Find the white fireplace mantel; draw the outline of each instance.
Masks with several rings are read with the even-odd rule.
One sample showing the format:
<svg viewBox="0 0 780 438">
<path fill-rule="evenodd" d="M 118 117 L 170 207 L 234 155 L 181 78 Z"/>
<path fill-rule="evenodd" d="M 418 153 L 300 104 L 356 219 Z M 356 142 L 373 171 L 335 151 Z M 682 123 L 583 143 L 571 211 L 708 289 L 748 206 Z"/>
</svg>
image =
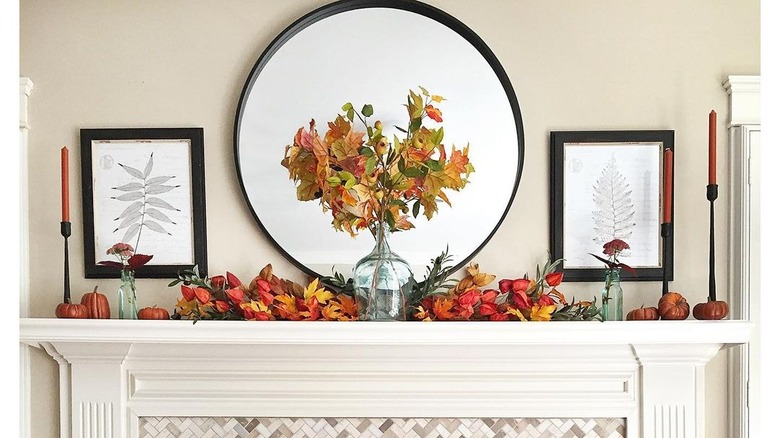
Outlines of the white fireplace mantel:
<svg viewBox="0 0 780 438">
<path fill-rule="evenodd" d="M 44 349 L 59 363 L 62 437 L 137 438 L 139 417 L 151 416 L 364 417 L 538 417 L 570 418 L 625 417 L 628 437 L 704 437 L 704 366 L 720 349 L 749 342 L 754 325 L 741 321 L 694 321 L 507 323 L 450 322 L 428 323 L 360 322 L 281 322 L 70 320 L 21 318 L 20 342 Z"/>
</svg>

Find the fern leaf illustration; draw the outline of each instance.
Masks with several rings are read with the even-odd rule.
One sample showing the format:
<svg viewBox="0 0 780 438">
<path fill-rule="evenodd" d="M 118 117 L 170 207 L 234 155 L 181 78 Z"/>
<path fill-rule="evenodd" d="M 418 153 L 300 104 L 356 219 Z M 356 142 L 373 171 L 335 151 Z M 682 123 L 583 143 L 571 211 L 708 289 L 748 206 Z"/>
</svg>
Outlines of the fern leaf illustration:
<svg viewBox="0 0 780 438">
<path fill-rule="evenodd" d="M 146 211 L 146 214 L 151 217 L 159 221 L 173 224 L 177 224 L 166 215 L 160 211 L 156 209 L 152 208 L 148 208 Z"/>
<path fill-rule="evenodd" d="M 175 176 L 157 176 L 159 177 L 154 177 L 150 178 L 146 181 L 148 185 L 157 185 L 162 184 L 170 180 L 171 179 L 175 178 Z"/>
<path fill-rule="evenodd" d="M 113 220 L 117 221 L 115 220 L 123 219 L 130 215 L 140 211 L 143 206 L 143 202 L 141 201 L 135 201 L 126 208 L 118 217 Z"/>
<path fill-rule="evenodd" d="M 139 183 L 135 182 L 131 183 L 125 184 L 124 185 L 116 187 L 112 187 L 112 189 L 123 191 L 130 191 L 141 190 L 143 189 L 143 185 Z"/>
<path fill-rule="evenodd" d="M 171 210 L 180 211 L 178 208 L 176 208 L 170 204 L 163 200 L 155 197 L 151 197 L 146 200 L 147 204 L 160 208 Z"/>
<path fill-rule="evenodd" d="M 125 229 L 122 241 L 127 242 L 136 237 L 135 248 L 137 252 L 143 229 L 146 228 L 157 233 L 173 235 L 156 221 L 173 224 L 177 224 L 169 217 L 158 209 L 165 209 L 179 212 L 180 210 L 169 203 L 153 195 L 162 195 L 180 187 L 180 185 L 164 185 L 176 176 L 171 175 L 151 176 L 154 166 L 153 151 L 145 164 L 143 172 L 129 165 L 118 163 L 121 168 L 133 178 L 142 182 L 133 181 L 111 188 L 123 193 L 110 198 L 123 202 L 132 202 L 114 221 L 121 221 L 113 232 Z"/>
<path fill-rule="evenodd" d="M 593 241 L 600 244 L 616 239 L 628 239 L 631 235 L 636 224 L 634 218 L 636 211 L 631 198 L 632 192 L 630 185 L 621 172 L 613 155 L 607 163 L 593 187 L 592 198 L 596 206 L 592 213 L 594 236 Z"/>
<path fill-rule="evenodd" d="M 160 233 L 171 235 L 172 234 L 165 230 L 162 226 L 155 222 L 150 220 L 145 220 L 142 225 L 153 231 Z"/>
<path fill-rule="evenodd" d="M 149 174 L 150 174 L 153 167 L 153 152 L 152 152 L 148 161 L 145 167 L 144 174 L 143 172 L 143 177 L 144 179 L 148 178 Z"/>
<path fill-rule="evenodd" d="M 129 174 L 135 178 L 140 179 L 144 179 L 143 173 L 136 169 L 130 166 L 122 164 L 123 163 L 118 163 L 119 166 L 123 169 Z"/>
<path fill-rule="evenodd" d="M 122 242 L 127 242 L 129 241 L 139 233 L 141 227 L 141 223 L 137 223 L 130 226 L 123 236 Z"/>
</svg>

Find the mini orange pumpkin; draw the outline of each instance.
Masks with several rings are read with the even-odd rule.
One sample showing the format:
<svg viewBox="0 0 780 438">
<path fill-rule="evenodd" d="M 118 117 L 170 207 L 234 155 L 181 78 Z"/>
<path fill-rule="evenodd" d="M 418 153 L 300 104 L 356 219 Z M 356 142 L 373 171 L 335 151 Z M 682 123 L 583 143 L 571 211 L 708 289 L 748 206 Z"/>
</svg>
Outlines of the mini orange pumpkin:
<svg viewBox="0 0 780 438">
<path fill-rule="evenodd" d="M 59 318 L 69 318 L 84 319 L 89 318 L 89 311 L 86 305 L 80 304 L 75 304 L 67 302 L 58 305 L 55 311 L 55 315 Z"/>
<path fill-rule="evenodd" d="M 626 319 L 627 321 L 646 320 L 659 320 L 659 315 L 657 307 L 650 307 L 646 308 L 642 305 L 640 308 L 632 310 L 627 314 Z"/>
<path fill-rule="evenodd" d="M 89 314 L 89 318 L 96 319 L 106 319 L 110 318 L 110 308 L 107 297 L 104 294 L 97 292 L 98 286 L 95 286 L 93 292 L 85 293 L 82 297 L 81 304 L 87 306 Z"/>
<path fill-rule="evenodd" d="M 676 292 L 668 292 L 661 297 L 658 304 L 658 311 L 662 320 L 684 320 L 690 315 L 690 307 L 685 298 L 680 294 Z"/>
<path fill-rule="evenodd" d="M 167 310 L 162 308 L 158 308 L 155 306 L 153 307 L 149 307 L 143 308 L 138 311 L 138 319 L 145 320 L 154 320 L 152 319 L 161 320 L 166 320 L 171 318 Z"/>
<path fill-rule="evenodd" d="M 729 309 L 729 305 L 724 301 L 719 301 L 715 300 L 713 301 L 709 300 L 705 303 L 699 303 L 694 306 L 693 313 L 694 318 L 700 320 L 719 320 L 724 318 L 728 315 Z"/>
</svg>

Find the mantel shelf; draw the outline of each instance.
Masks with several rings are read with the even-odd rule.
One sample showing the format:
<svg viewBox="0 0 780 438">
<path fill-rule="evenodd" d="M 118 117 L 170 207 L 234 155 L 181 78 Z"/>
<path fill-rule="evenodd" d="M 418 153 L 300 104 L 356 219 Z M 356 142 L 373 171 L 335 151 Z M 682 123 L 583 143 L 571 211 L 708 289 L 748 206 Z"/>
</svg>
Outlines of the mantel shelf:
<svg viewBox="0 0 780 438">
<path fill-rule="evenodd" d="M 60 364 L 61 436 L 83 437 L 88 425 L 96 425 L 106 437 L 137 437 L 139 418 L 147 416 L 231 416 L 369 418 L 402 417 L 447 418 L 497 417 L 514 418 L 625 418 L 628 438 L 681 436 L 704 437 L 704 367 L 721 349 L 750 342 L 754 324 L 743 321 L 530 322 L 300 322 L 113 320 L 23 318 L 20 322 L 20 343 L 42 348 Z M 675 436 L 667 425 L 676 424 Z"/>
<path fill-rule="evenodd" d="M 727 346 L 749 342 L 754 324 L 743 321 L 634 321 L 612 322 L 494 322 L 304 322 L 281 321 L 266 322 L 246 321 L 197 321 L 127 320 L 96 320 L 41 318 L 21 318 L 20 323 L 20 341 L 32 345 L 41 341 L 52 342 L 105 342 L 205 344 L 209 343 L 232 344 L 398 344 L 419 345 L 423 344 L 444 345 L 598 345 L 675 344 L 721 344 Z"/>
</svg>

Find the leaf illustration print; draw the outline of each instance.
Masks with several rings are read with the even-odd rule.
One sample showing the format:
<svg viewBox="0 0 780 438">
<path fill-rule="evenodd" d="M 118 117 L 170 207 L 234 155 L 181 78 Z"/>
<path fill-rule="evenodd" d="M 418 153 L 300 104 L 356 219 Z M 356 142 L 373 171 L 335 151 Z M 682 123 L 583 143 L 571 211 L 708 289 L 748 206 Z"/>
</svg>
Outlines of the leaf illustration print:
<svg viewBox="0 0 780 438">
<path fill-rule="evenodd" d="M 636 211 L 631 198 L 632 191 L 629 184 L 621 173 L 613 154 L 593 187 L 592 198 L 597 208 L 592 211 L 595 236 L 592 241 L 601 244 L 616 239 L 627 240 L 631 235 L 636 224 L 634 218 Z"/>
<path fill-rule="evenodd" d="M 122 163 L 117 163 L 133 180 L 123 185 L 111 188 L 123 193 L 111 198 L 116 200 L 130 203 L 114 221 L 119 223 L 113 233 L 124 230 L 124 234 L 121 241 L 127 243 L 132 239 L 136 238 L 135 249 L 137 253 L 144 228 L 157 233 L 171 235 L 162 224 L 177 224 L 162 210 L 176 211 L 180 210 L 159 197 L 181 186 L 168 183 L 176 176 L 157 176 L 151 177 L 154 161 L 152 151 L 143 171 Z"/>
</svg>

